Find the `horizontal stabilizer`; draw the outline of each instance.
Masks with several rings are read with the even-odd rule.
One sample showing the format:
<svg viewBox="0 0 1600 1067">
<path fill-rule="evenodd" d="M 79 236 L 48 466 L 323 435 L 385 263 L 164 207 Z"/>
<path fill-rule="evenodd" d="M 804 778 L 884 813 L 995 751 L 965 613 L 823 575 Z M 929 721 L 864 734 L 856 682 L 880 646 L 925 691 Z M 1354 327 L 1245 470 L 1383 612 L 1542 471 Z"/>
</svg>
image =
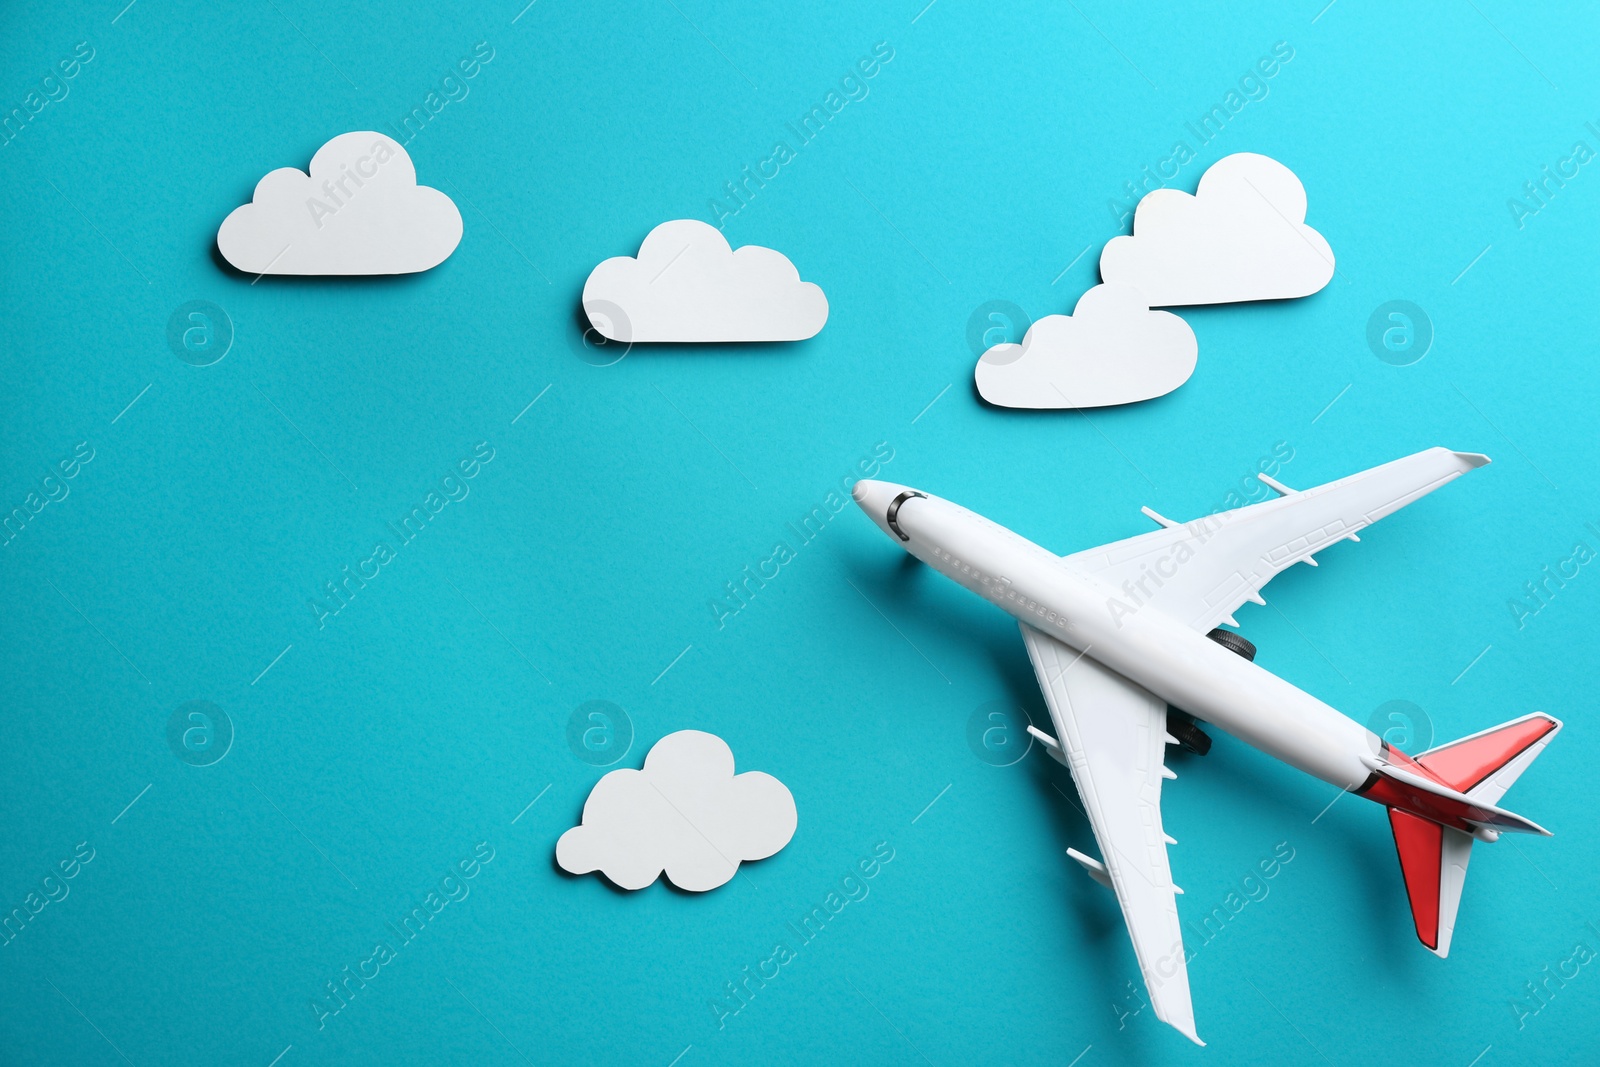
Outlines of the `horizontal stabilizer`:
<svg viewBox="0 0 1600 1067">
<path fill-rule="evenodd" d="M 1551 836 L 1549 831 L 1528 819 L 1477 799 L 1427 777 L 1391 763 L 1379 763 L 1373 770 L 1396 787 L 1396 792 L 1406 800 L 1408 807 L 1415 807 L 1426 813 L 1426 817 L 1444 823 L 1463 823 L 1494 830 Z"/>
<path fill-rule="evenodd" d="M 1562 728 L 1560 721 L 1542 713 L 1535 713 L 1428 751 L 1417 758 L 1417 762 L 1430 772 L 1476 800 L 1492 804 L 1497 803 L 1513 783 Z"/>
</svg>

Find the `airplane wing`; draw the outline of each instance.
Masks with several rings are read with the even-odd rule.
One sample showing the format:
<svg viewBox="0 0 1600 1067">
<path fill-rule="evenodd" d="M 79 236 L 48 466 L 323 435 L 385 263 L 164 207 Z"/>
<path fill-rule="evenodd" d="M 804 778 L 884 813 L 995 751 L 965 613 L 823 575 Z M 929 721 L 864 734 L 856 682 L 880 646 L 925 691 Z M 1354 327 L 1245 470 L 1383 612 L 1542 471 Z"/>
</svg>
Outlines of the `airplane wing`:
<svg viewBox="0 0 1600 1067">
<path fill-rule="evenodd" d="M 1234 623 L 1233 614 L 1246 600 L 1261 603 L 1260 590 L 1275 576 L 1299 561 L 1316 566 L 1315 553 L 1340 540 L 1359 540 L 1356 532 L 1465 473 L 1489 462 L 1489 457 L 1435 447 L 1308 490 L 1294 491 L 1261 474 L 1259 479 L 1280 494 L 1280 498 L 1178 524 L 1145 509 L 1164 529 L 1062 557 L 1066 564 L 1098 576 L 1126 594 L 1129 614 L 1150 604 L 1204 633 L 1222 622 Z"/>
<path fill-rule="evenodd" d="M 1073 775 L 1103 857 L 1103 865 L 1074 851 L 1073 858 L 1116 893 L 1155 1014 L 1198 1044 L 1182 938 L 1169 865 L 1160 810 L 1161 784 L 1165 776 L 1166 704 L 1146 690 L 1023 622 L 1020 627 L 1060 741 L 1036 733 Z"/>
</svg>

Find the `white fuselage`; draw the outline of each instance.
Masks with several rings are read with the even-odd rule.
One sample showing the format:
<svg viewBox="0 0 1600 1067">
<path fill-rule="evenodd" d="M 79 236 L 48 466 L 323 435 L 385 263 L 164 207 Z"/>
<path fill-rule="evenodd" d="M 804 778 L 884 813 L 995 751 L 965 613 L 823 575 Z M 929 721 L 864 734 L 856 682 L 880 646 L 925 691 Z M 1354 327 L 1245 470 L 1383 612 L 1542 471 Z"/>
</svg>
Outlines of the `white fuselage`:
<svg viewBox="0 0 1600 1067">
<path fill-rule="evenodd" d="M 1380 753 L 1380 739 L 1339 711 L 1153 607 L 1116 617 L 1106 607 L 1120 593 L 1089 574 L 1074 569 L 1044 548 L 978 514 L 942 499 L 923 494 L 901 500 L 891 529 L 886 512 L 895 499 L 912 490 L 887 482 L 860 482 L 855 491 L 856 500 L 873 521 L 909 553 L 1024 622 L 1062 641 L 1166 701 L 1291 765 L 1343 789 L 1357 790 L 1372 776 L 1368 760 Z"/>
</svg>

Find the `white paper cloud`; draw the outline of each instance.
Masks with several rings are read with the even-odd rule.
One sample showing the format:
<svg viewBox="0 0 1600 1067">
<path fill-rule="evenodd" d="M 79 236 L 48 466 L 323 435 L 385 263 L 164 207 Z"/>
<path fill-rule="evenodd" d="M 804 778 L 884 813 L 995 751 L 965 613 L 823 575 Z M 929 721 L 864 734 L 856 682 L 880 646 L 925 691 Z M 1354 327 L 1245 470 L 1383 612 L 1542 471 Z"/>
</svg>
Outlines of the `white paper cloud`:
<svg viewBox="0 0 1600 1067">
<path fill-rule="evenodd" d="M 272 170 L 257 183 L 251 203 L 237 208 L 223 221 L 217 236 L 218 249 L 233 267 L 254 274 L 297 275 L 375 275 L 412 273 L 436 267 L 454 251 L 464 230 L 461 215 L 451 199 L 437 189 L 417 185 L 415 169 L 403 146 L 378 132 L 352 132 L 337 136 L 322 146 L 311 159 L 309 174 L 291 167 Z"/>
<path fill-rule="evenodd" d="M 595 329 L 608 339 L 627 342 L 734 342 L 803 340 L 819 332 L 828 318 L 828 303 L 819 285 L 802 281 L 792 261 L 773 249 L 748 244 L 734 251 L 718 229 L 698 220 L 687 219 L 662 222 L 645 237 L 637 257 L 613 257 L 602 262 L 590 273 L 581 299 Z"/>
<path fill-rule="evenodd" d="M 1301 297 L 1321 290 L 1334 275 L 1334 254 L 1322 235 L 1304 223 L 1307 207 L 1305 188 L 1286 166 L 1261 154 L 1238 153 L 1219 160 L 1201 176 L 1195 196 L 1171 189 L 1157 189 L 1140 200 L 1135 213 L 1133 235 L 1114 238 L 1103 249 L 1099 267 L 1104 282 L 1133 285 L 1144 292 L 1154 307 L 1180 306 Z"/>
<path fill-rule="evenodd" d="M 1173 391 L 1191 376 L 1197 361 L 1197 340 L 1187 323 L 1175 314 L 1150 310 L 1141 291 L 1125 285 L 1103 284 L 1089 289 L 1079 300 L 1072 315 L 1049 315 L 1033 323 L 1020 344 L 1000 344 L 986 351 L 974 371 L 978 390 L 987 402 L 1003 407 L 1041 409 L 1101 407 L 1150 399 Z"/>
<path fill-rule="evenodd" d="M 621 769 L 608 772 L 593 788 L 584 806 L 581 824 L 566 831 L 557 842 L 556 857 L 560 867 L 576 875 L 599 871 L 621 888 L 635 890 L 651 885 L 664 870 L 671 883 L 684 890 L 705 891 L 723 885 L 734 876 L 740 862 L 765 858 L 781 850 L 791 839 L 798 824 L 792 793 L 773 776 L 754 770 L 735 775 L 733 754 L 723 739 L 701 731 L 687 730 L 666 735 L 653 746 L 641 770 Z"/>
</svg>

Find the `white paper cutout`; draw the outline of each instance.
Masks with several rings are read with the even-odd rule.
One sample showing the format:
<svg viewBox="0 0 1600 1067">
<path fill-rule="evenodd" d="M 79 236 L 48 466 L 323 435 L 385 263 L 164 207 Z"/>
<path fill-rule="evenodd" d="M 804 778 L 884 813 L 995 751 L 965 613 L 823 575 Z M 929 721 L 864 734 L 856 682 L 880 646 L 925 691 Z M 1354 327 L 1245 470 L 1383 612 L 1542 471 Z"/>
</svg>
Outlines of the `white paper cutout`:
<svg viewBox="0 0 1600 1067">
<path fill-rule="evenodd" d="M 595 329 L 608 339 L 627 342 L 740 342 L 804 340 L 820 332 L 828 316 L 828 302 L 819 285 L 802 281 L 795 266 L 781 252 L 752 244 L 733 250 L 719 230 L 697 219 L 662 222 L 645 237 L 637 257 L 613 257 L 595 266 L 585 285 L 581 301 Z"/>
<path fill-rule="evenodd" d="M 415 168 L 403 147 L 383 133 L 360 131 L 342 134 L 324 144 L 312 158 L 308 173 L 289 167 L 272 170 L 257 183 L 251 203 L 237 208 L 223 221 L 216 239 L 221 254 L 237 269 L 257 275 L 381 275 L 425 271 L 444 261 L 457 247 L 463 232 L 462 217 L 451 199 L 439 190 L 417 185 Z"/>
<path fill-rule="evenodd" d="M 608 772 L 593 788 L 584 806 L 580 825 L 567 830 L 558 840 L 555 859 L 562 868 L 575 875 L 599 871 L 620 888 L 635 890 L 651 885 L 664 871 L 673 884 L 684 890 L 705 891 L 723 885 L 734 876 L 740 862 L 765 858 L 781 850 L 791 839 L 798 824 L 792 793 L 778 779 L 757 770 L 734 775 L 734 757 L 726 742 L 714 735 L 692 729 L 666 735 L 653 746 L 641 770 L 621 769 Z"/>
<path fill-rule="evenodd" d="M 1099 263 L 1104 282 L 1133 285 L 1143 291 L 1154 308 L 1302 297 L 1320 291 L 1334 275 L 1334 254 L 1322 235 L 1304 223 L 1308 201 L 1302 183 L 1285 165 L 1260 154 L 1238 153 L 1219 160 L 1204 173 L 1193 196 L 1177 190 L 1157 189 L 1141 199 L 1135 211 L 1133 236 L 1118 236 L 1106 244 Z"/>
<path fill-rule="evenodd" d="M 1150 310 L 1141 291 L 1127 285 L 1103 284 L 1089 289 L 1079 300 L 1072 315 L 1049 315 L 1033 323 L 1020 344 L 1000 344 L 986 351 L 974 370 L 979 393 L 991 404 L 1014 408 L 1047 409 L 1100 407 L 1150 399 L 1171 392 L 1190 378 L 1197 361 L 1197 339 L 1187 323 L 1174 313 Z"/>
</svg>

